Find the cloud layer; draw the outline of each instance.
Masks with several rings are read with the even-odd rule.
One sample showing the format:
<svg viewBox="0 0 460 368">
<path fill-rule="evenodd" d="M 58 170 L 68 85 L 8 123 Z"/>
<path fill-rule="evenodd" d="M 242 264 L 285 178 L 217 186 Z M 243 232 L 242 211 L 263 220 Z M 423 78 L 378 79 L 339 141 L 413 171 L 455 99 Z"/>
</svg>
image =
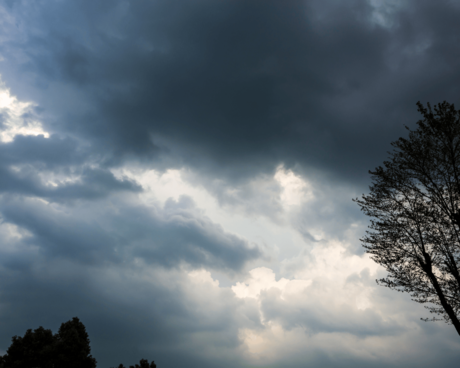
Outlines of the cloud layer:
<svg viewBox="0 0 460 368">
<path fill-rule="evenodd" d="M 133 364 L 141 358 L 155 360 L 159 367 L 303 367 L 307 365 L 327 367 L 453 367 L 457 365 L 459 344 L 451 326 L 419 322 L 427 312 L 404 296 L 376 287 L 374 280 L 385 273 L 363 253 L 360 241 L 368 223 L 351 200 L 368 189 L 368 171 L 383 162 L 392 141 L 405 134 L 404 124 L 413 127 L 418 119 L 415 102 L 457 102 L 459 91 L 459 5 L 450 1 L 381 0 L 321 1 L 186 0 L 16 1 L 0 0 L 0 75 L 0 293 L 0 355 L 6 351 L 11 337 L 41 325 L 56 330 L 60 324 L 77 315 L 87 327 L 99 367 Z"/>
</svg>

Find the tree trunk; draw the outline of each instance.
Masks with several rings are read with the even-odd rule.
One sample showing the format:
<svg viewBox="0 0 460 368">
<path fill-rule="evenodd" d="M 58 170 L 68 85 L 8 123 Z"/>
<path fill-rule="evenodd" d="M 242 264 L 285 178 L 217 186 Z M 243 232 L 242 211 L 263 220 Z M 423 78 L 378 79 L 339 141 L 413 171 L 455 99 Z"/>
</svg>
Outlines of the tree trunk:
<svg viewBox="0 0 460 368">
<path fill-rule="evenodd" d="M 431 258 L 428 253 L 423 252 L 425 259 L 425 263 L 421 260 L 419 260 L 423 270 L 427 275 L 429 277 L 432 284 L 437 294 L 441 304 L 444 309 L 448 315 L 458 334 L 460 335 L 460 322 L 455 313 L 453 309 L 446 299 L 443 291 L 439 284 L 437 279 L 432 270 Z"/>
</svg>

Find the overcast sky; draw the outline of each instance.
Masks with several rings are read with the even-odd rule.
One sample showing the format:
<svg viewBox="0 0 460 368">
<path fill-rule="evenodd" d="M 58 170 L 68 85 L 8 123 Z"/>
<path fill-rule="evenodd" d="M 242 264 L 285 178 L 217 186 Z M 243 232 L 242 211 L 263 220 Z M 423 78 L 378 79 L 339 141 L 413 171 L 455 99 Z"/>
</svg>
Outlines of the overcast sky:
<svg viewBox="0 0 460 368">
<path fill-rule="evenodd" d="M 458 367 L 460 340 L 452 325 L 419 321 L 430 313 L 406 295 L 377 286 L 374 280 L 386 274 L 364 253 L 360 240 L 370 222 L 351 200 L 369 191 L 370 170 L 383 163 L 394 140 L 407 135 L 404 125 L 414 128 L 419 117 L 416 101 L 460 103 L 460 1 L 439 0 L 65 0 L 0 0 L 0 354 L 4 354 L 14 336 L 42 326 L 56 332 L 60 324 L 77 315 L 87 328 L 99 368 L 133 364 L 143 358 L 155 361 L 159 368 L 312 367 L 434 367 Z"/>
</svg>

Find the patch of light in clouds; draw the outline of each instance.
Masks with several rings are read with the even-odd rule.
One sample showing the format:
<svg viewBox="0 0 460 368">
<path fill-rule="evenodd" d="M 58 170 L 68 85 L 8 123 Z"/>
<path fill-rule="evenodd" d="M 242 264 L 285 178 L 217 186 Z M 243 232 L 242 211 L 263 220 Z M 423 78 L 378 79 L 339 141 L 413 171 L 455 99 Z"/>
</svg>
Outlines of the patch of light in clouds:
<svg viewBox="0 0 460 368">
<path fill-rule="evenodd" d="M 16 96 L 11 95 L 10 90 L 0 81 L 0 109 L 2 128 L 0 132 L 0 141 L 4 143 L 13 141 L 16 135 L 42 135 L 46 138 L 49 138 L 49 133 L 43 130 L 42 124 L 34 118 L 33 108 L 35 107 L 35 103 L 19 101 Z"/>
<path fill-rule="evenodd" d="M 303 179 L 299 176 L 295 174 L 292 170 L 286 170 L 282 165 L 277 168 L 276 173 L 274 177 L 280 184 L 282 186 L 283 190 L 281 194 L 281 200 L 282 204 L 286 207 L 298 205 L 305 203 L 314 198 L 313 192 L 310 184 Z"/>
<path fill-rule="evenodd" d="M 383 27 L 387 28 L 391 28 L 394 24 L 393 18 L 393 14 L 397 12 L 404 4 L 405 0 L 369 0 L 369 5 L 373 8 L 372 15 L 372 21 L 376 24 Z"/>
<path fill-rule="evenodd" d="M 248 326 L 245 322 L 238 326 L 238 335 L 241 345 L 242 355 L 255 364 L 275 364 L 291 352 L 302 356 L 306 355 L 303 346 L 312 346 L 323 351 L 327 341 L 343 338 L 335 329 L 353 332 L 354 324 L 365 331 L 369 323 L 385 323 L 384 314 L 375 298 L 374 280 L 381 269 L 367 254 L 361 255 L 352 254 L 348 251 L 362 229 L 355 223 L 350 223 L 341 241 L 314 223 L 306 225 L 318 241 L 308 244 L 289 220 L 289 216 L 301 216 L 299 210 L 305 206 L 310 207 L 325 195 L 324 189 L 282 166 L 278 167 L 273 176 L 259 177 L 255 182 L 260 189 L 258 193 L 247 191 L 252 195 L 266 195 L 268 200 L 277 200 L 282 204 L 281 221 L 276 218 L 242 210 L 237 201 L 235 206 L 219 202 L 215 195 L 204 186 L 187 181 L 189 172 L 184 169 L 167 171 L 163 173 L 142 167 L 127 166 L 112 171 L 118 179 L 128 178 L 140 184 L 145 191 L 138 196 L 146 206 L 164 206 L 170 197 L 177 201 L 184 195 L 192 199 L 196 208 L 224 229 L 261 246 L 269 259 L 256 260 L 247 265 L 247 272 L 229 279 L 213 271 L 204 268 L 187 272 L 187 289 L 195 309 L 200 311 L 200 323 L 208 323 L 210 311 L 220 316 L 226 299 L 236 298 L 242 307 L 235 312 L 243 321 L 258 319 L 256 325 Z M 352 355 L 361 356 L 362 352 L 348 350 L 354 343 L 339 343 L 335 349 Z M 309 332 L 309 324 L 324 326 L 334 332 L 326 333 Z M 338 310 L 351 314 L 347 319 L 337 320 Z M 376 345 L 369 340 L 367 347 L 377 354 Z M 299 328 L 290 325 L 292 319 L 299 321 Z M 316 321 L 302 320 L 311 315 Z M 229 187 L 225 191 L 243 192 Z M 334 206 L 333 200 L 329 205 Z"/>
<path fill-rule="evenodd" d="M 16 252 L 23 249 L 18 249 L 17 243 L 26 238 L 32 235 L 29 231 L 14 224 L 5 222 L 0 217 L 0 236 L 3 241 L 1 247 L 0 252 Z"/>
<path fill-rule="evenodd" d="M 220 224 L 224 229 L 257 244 L 265 246 L 265 250 L 270 257 L 277 259 L 280 254 L 280 247 L 283 247 L 283 256 L 297 255 L 299 247 L 303 247 L 304 243 L 300 234 L 290 226 L 286 226 L 286 222 L 273 222 L 271 218 L 255 213 L 248 213 L 239 209 L 238 207 L 222 206 L 216 198 L 202 186 L 189 184 L 184 178 L 187 173 L 182 170 L 168 170 L 163 173 L 153 170 L 126 166 L 111 172 L 119 179 L 128 178 L 140 184 L 145 191 L 139 195 L 145 206 L 163 206 L 170 197 L 176 200 L 183 195 L 192 198 L 196 205 L 197 209 L 201 211 L 214 222 Z M 257 183 L 263 186 L 263 180 L 269 183 L 274 179 L 268 177 L 264 179 L 259 179 Z M 272 191 L 267 191 L 266 195 L 273 195 Z"/>
<path fill-rule="evenodd" d="M 317 321 L 313 323 L 323 324 L 336 323 L 333 316 L 340 310 L 346 310 L 354 314 L 353 319 L 359 318 L 360 314 L 372 310 L 373 315 L 384 315 L 377 304 L 372 303 L 374 287 L 362 280 L 375 277 L 379 268 L 367 255 L 359 256 L 346 256 L 345 246 L 336 241 L 329 244 L 320 244 L 312 250 L 314 261 L 306 261 L 293 279 L 281 278 L 277 281 L 273 270 L 263 267 L 256 268 L 250 271 L 250 276 L 242 282 L 237 282 L 232 288 L 238 298 L 245 300 L 253 299 L 257 301 L 263 329 L 240 328 L 240 339 L 244 342 L 248 359 L 262 364 L 273 364 L 289 355 L 290 350 L 301 357 L 305 348 L 311 352 L 315 348 L 323 348 L 326 340 L 342 339 L 341 333 L 333 332 L 309 335 L 307 325 L 312 322 L 302 322 L 302 317 L 312 314 L 317 314 Z M 333 350 L 338 349 L 353 355 L 361 356 L 362 352 L 347 350 L 354 344 L 345 344 L 342 340 Z M 375 354 L 378 350 L 373 342 L 368 341 L 367 345 Z M 299 321 L 298 327 L 288 327 L 292 318 Z M 271 314 L 276 309 L 275 315 L 263 314 L 267 307 Z M 347 318 L 339 322 L 347 325 Z"/>
<path fill-rule="evenodd" d="M 219 281 L 213 279 L 210 272 L 203 269 L 199 270 L 195 270 L 188 273 L 189 278 L 195 283 L 208 284 L 212 285 L 214 287 L 219 287 Z"/>
<path fill-rule="evenodd" d="M 276 282 L 276 276 L 272 269 L 264 267 L 258 267 L 249 272 L 250 275 L 249 279 L 244 282 L 239 282 L 231 288 L 238 298 L 256 298 L 260 296 L 261 291 L 270 289 L 271 288 L 275 288 L 281 291 L 281 298 L 284 299 L 284 294 L 291 294 L 301 292 L 311 284 L 311 280 L 290 280 L 283 278 Z"/>
</svg>

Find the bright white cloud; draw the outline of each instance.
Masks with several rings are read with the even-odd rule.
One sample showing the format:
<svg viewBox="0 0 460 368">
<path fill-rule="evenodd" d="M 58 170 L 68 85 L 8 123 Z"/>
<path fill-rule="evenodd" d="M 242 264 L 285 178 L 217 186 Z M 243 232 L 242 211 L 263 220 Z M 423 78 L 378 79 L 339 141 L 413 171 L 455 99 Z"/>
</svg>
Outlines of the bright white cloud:
<svg viewBox="0 0 460 368">
<path fill-rule="evenodd" d="M 313 199 L 314 197 L 311 185 L 302 178 L 294 173 L 292 170 L 286 170 L 281 164 L 278 168 L 274 177 L 280 184 L 282 186 L 281 201 L 285 207 L 296 206 L 301 205 L 308 201 Z"/>
<path fill-rule="evenodd" d="M 267 290 L 273 288 L 277 289 L 281 291 L 281 298 L 284 299 L 284 295 L 300 293 L 311 284 L 312 280 L 290 280 L 283 278 L 276 282 L 276 276 L 272 269 L 264 267 L 259 267 L 250 271 L 250 278 L 244 282 L 239 282 L 231 288 L 238 298 L 259 298 L 261 291 Z"/>
<path fill-rule="evenodd" d="M 354 335 L 353 323 L 349 324 L 339 321 L 345 310 L 357 316 L 371 308 L 376 319 L 381 319 L 379 307 L 372 302 L 372 294 L 375 288 L 366 281 L 370 278 L 375 278 L 379 268 L 367 255 L 360 256 L 347 254 L 346 245 L 336 241 L 316 245 L 307 258 L 294 259 L 289 261 L 303 263 L 292 279 L 280 278 L 277 282 L 275 273 L 269 268 L 261 267 L 251 270 L 247 279 L 232 286 L 232 290 L 238 298 L 245 299 L 256 299 L 264 329 L 241 328 L 240 337 L 246 346 L 250 359 L 261 360 L 267 364 L 272 364 L 285 354 L 285 349 L 295 351 L 298 355 L 302 350 L 301 345 L 310 346 L 313 340 L 316 345 L 322 340 L 321 336 L 310 335 L 304 331 L 316 325 L 331 326 L 323 328 L 330 328 L 340 334 L 345 330 Z M 299 329 L 291 325 L 293 317 L 303 327 Z M 344 348 L 343 340 L 336 349 Z M 358 321 L 359 317 L 348 316 Z M 335 334 L 331 338 L 339 338 Z"/>
<path fill-rule="evenodd" d="M 27 102 L 19 101 L 16 96 L 11 95 L 10 91 L 0 80 L 0 115 L 2 119 L 3 128 L 0 128 L 0 142 L 11 142 L 16 135 L 43 135 L 47 138 L 49 137 L 49 133 L 43 130 L 42 124 L 35 118 L 33 110 L 36 105 L 31 102 Z"/>
<path fill-rule="evenodd" d="M 210 272 L 203 269 L 199 269 L 201 270 L 195 270 L 188 273 L 188 275 L 191 281 L 195 284 L 199 284 L 212 287 L 219 287 L 219 281 L 213 279 Z"/>
</svg>

